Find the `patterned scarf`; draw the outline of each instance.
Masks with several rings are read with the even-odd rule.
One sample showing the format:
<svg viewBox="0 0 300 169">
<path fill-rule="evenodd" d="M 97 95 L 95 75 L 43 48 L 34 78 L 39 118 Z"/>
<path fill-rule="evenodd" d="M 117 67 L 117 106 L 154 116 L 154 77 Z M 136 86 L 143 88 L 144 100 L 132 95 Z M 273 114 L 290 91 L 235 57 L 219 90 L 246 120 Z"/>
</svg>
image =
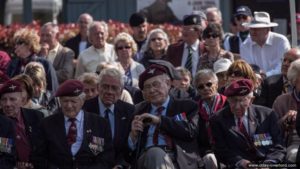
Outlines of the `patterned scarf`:
<svg viewBox="0 0 300 169">
<path fill-rule="evenodd" d="M 210 143 L 213 144 L 214 142 L 212 135 L 211 129 L 210 125 L 209 120 L 216 112 L 224 107 L 227 98 L 226 97 L 226 96 L 220 94 L 216 94 L 218 95 L 213 96 L 213 103 L 211 106 L 206 102 L 203 100 L 199 100 L 199 113 L 200 117 L 204 120 L 208 135 Z"/>
</svg>

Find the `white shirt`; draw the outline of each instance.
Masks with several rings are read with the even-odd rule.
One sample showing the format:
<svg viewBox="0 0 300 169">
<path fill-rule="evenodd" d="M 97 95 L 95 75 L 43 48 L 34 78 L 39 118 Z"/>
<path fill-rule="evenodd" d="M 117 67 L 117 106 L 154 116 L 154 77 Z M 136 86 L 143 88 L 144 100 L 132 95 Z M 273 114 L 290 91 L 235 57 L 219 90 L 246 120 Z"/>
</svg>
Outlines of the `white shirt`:
<svg viewBox="0 0 300 169">
<path fill-rule="evenodd" d="M 241 46 L 240 51 L 241 58 L 248 62 L 250 64 L 255 64 L 259 66 L 263 71 L 265 71 L 267 76 L 269 76 L 282 73 L 281 72 L 281 66 L 283 57 L 285 52 L 287 52 L 290 48 L 290 44 L 287 38 L 284 36 L 280 34 L 272 32 L 269 32 L 267 39 L 264 45 L 262 46 L 259 45 L 255 42 L 251 40 L 251 37 L 248 37 Z"/>
<path fill-rule="evenodd" d="M 77 77 L 86 72 L 95 72 L 98 65 L 102 62 L 113 62 L 116 60 L 116 56 L 113 45 L 106 43 L 104 47 L 105 48 L 97 49 L 93 46 L 91 46 L 80 53 L 79 55 L 77 64 L 76 69 L 75 77 Z"/>
<path fill-rule="evenodd" d="M 231 36 L 227 36 L 226 39 L 225 39 L 223 44 L 224 48 L 226 51 L 230 51 L 231 49 L 229 40 Z M 240 47 L 243 42 L 241 38 L 240 39 L 240 34 L 239 31 L 236 35 L 239 39 L 239 49 Z M 250 37 L 250 35 L 249 33 L 247 37 Z"/>
<path fill-rule="evenodd" d="M 199 43 L 200 43 L 198 39 L 194 44 L 191 45 L 192 53 L 193 51 L 192 58 L 192 75 L 193 77 L 196 73 L 199 60 Z M 185 64 L 187 60 L 188 54 L 188 44 L 185 43 L 184 45 L 184 49 L 182 58 L 181 65 L 183 67 L 185 67 Z"/>
<path fill-rule="evenodd" d="M 57 43 L 57 44 L 53 49 L 49 50 L 48 56 L 46 57 L 48 61 L 49 61 L 52 65 L 57 54 L 59 46 L 59 43 Z"/>
</svg>

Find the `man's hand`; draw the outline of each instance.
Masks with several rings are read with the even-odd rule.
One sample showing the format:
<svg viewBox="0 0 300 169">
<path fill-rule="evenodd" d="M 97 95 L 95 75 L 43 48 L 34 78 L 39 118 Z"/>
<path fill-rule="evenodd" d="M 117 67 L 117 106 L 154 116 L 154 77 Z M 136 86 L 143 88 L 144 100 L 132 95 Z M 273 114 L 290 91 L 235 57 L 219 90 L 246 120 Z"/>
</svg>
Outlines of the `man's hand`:
<svg viewBox="0 0 300 169">
<path fill-rule="evenodd" d="M 138 134 L 139 132 L 143 132 L 144 127 L 143 120 L 141 117 L 141 115 L 136 115 L 133 120 L 131 124 L 131 129 L 130 136 L 133 142 L 135 142 L 137 140 Z"/>
<path fill-rule="evenodd" d="M 242 160 L 241 160 L 239 165 L 244 169 L 248 169 L 248 167 L 249 169 L 248 164 L 252 163 L 249 161 L 244 159 Z"/>
</svg>

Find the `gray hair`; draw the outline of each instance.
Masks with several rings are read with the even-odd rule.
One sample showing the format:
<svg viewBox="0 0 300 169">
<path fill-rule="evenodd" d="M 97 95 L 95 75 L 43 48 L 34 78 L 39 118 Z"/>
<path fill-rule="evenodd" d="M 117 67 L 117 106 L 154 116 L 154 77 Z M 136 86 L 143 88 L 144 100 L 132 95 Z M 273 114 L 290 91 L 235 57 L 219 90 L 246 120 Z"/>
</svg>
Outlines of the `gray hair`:
<svg viewBox="0 0 300 169">
<path fill-rule="evenodd" d="M 216 7 L 210 7 L 205 10 L 205 14 L 207 15 L 207 13 L 214 12 L 218 13 L 217 14 L 220 18 L 222 21 L 222 14 L 220 10 Z"/>
<path fill-rule="evenodd" d="M 169 40 L 167 33 L 163 30 L 159 28 L 155 29 L 154 29 L 150 31 L 147 37 L 146 41 L 141 50 L 142 52 L 146 52 L 145 51 L 149 50 L 150 46 L 151 39 L 153 35 L 158 33 L 162 34 L 163 38 L 166 43 L 166 47 L 165 52 L 167 51 L 167 47 L 168 47 L 170 43 Z"/>
<path fill-rule="evenodd" d="M 299 77 L 300 73 L 300 59 L 296 59 L 298 60 L 293 61 L 290 66 L 287 73 L 287 77 L 291 84 L 291 85 L 295 86 L 296 84 L 297 78 Z"/>
<path fill-rule="evenodd" d="M 83 101 L 84 104 L 86 96 L 86 95 L 83 91 L 81 94 L 77 96 L 77 97 Z M 61 102 L 60 98 L 62 97 L 58 97 L 58 100 L 61 105 L 60 101 Z"/>
<path fill-rule="evenodd" d="M 213 79 L 214 82 L 218 83 L 218 78 L 214 72 L 212 71 L 214 70 L 208 69 L 201 69 L 203 70 L 199 70 L 196 74 L 194 78 L 194 86 L 197 86 L 197 84 L 196 84 L 199 80 L 200 79 L 204 77 L 204 76 L 208 76 Z"/>
<path fill-rule="evenodd" d="M 78 18 L 77 23 L 79 23 L 81 18 L 83 17 L 87 17 L 89 21 L 89 24 L 93 22 L 93 18 L 90 14 L 86 13 L 82 13 Z"/>
<path fill-rule="evenodd" d="M 91 30 L 95 28 L 96 27 L 103 27 L 106 34 L 108 34 L 108 25 L 103 21 L 95 21 L 93 22 L 89 25 L 87 34 L 89 38 Z"/>
<path fill-rule="evenodd" d="M 114 68 L 106 68 L 104 69 L 100 72 L 100 74 L 98 79 L 98 83 L 101 84 L 101 82 L 104 76 L 110 76 L 115 78 L 119 80 L 121 84 L 121 88 L 125 87 L 124 86 L 124 77 L 123 75 L 118 69 Z"/>
<path fill-rule="evenodd" d="M 41 28 L 41 29 L 45 29 L 49 27 L 50 27 L 52 31 L 50 32 L 57 34 L 59 32 L 59 28 L 58 25 L 52 22 L 48 22 L 44 24 Z"/>
</svg>

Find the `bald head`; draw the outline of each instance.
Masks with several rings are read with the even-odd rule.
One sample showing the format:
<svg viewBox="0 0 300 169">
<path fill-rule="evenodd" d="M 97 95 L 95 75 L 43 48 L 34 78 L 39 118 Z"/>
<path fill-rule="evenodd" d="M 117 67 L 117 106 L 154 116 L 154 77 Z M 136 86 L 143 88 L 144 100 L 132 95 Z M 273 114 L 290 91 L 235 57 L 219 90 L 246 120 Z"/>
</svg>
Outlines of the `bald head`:
<svg viewBox="0 0 300 169">
<path fill-rule="evenodd" d="M 283 75 L 284 76 L 286 77 L 288 69 L 289 68 L 291 63 L 296 60 L 300 58 L 300 48 L 296 47 L 294 48 L 292 48 L 289 50 L 284 54 L 284 58 L 282 64 L 281 71 Z"/>
<path fill-rule="evenodd" d="M 79 26 L 80 34 L 85 37 L 86 37 L 87 33 L 88 26 L 93 22 L 93 18 L 90 14 L 86 13 L 84 13 L 80 15 L 77 22 Z"/>
</svg>

